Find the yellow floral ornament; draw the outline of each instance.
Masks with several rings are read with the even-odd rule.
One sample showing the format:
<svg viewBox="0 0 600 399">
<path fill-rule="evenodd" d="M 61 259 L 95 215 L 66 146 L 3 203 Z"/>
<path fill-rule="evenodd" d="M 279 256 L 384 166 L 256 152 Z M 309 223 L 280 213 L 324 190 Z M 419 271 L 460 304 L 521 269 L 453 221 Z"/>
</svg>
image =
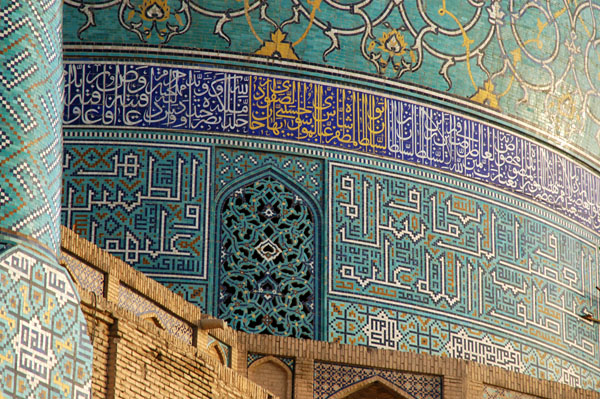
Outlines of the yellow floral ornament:
<svg viewBox="0 0 600 399">
<path fill-rule="evenodd" d="M 388 23 L 384 23 L 388 31 L 382 32 L 381 36 L 374 41 L 370 41 L 367 51 L 370 53 L 371 61 L 375 63 L 379 73 L 385 73 L 391 63 L 392 68 L 397 74 L 410 70 L 410 65 L 415 62 L 415 57 L 413 51 L 409 49 L 408 45 L 403 34 Z M 410 57 L 410 61 L 403 58 L 407 52 Z"/>
<path fill-rule="evenodd" d="M 383 32 L 382 36 L 377 41 L 381 44 L 377 47 L 389 54 L 390 57 L 399 56 L 403 55 L 405 53 L 407 45 L 403 35 L 394 28 L 391 32 Z"/>
<path fill-rule="evenodd" d="M 284 41 L 287 35 L 288 34 L 284 33 L 278 28 L 274 33 L 271 33 L 271 41 L 265 41 L 261 47 L 255 52 L 255 54 L 268 56 L 272 56 L 282 58 L 294 60 L 299 60 L 293 49 L 291 43 Z"/>
<path fill-rule="evenodd" d="M 484 88 L 480 87 L 476 93 L 470 99 L 478 103 L 483 104 L 495 109 L 499 109 L 498 98 L 493 92 L 494 90 L 494 86 L 492 82 L 488 80 L 484 84 Z"/>
<path fill-rule="evenodd" d="M 164 21 L 168 19 L 170 15 L 170 8 L 167 4 L 167 0 L 144 0 L 140 6 L 141 18 L 147 21 L 155 21 L 160 22 Z"/>
</svg>

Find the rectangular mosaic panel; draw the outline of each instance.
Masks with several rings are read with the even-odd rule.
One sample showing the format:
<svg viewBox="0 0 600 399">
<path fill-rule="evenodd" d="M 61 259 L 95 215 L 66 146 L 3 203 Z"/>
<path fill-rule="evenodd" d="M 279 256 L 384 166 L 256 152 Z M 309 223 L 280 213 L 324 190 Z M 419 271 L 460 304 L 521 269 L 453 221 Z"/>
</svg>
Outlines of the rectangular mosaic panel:
<svg viewBox="0 0 600 399">
<path fill-rule="evenodd" d="M 591 323 L 583 322 L 580 315 L 597 309 L 595 290 L 597 284 L 598 238 L 591 232 L 566 223 L 555 213 L 485 187 L 468 184 L 423 170 L 400 166 L 393 172 L 331 162 L 329 170 L 330 200 L 329 309 L 330 340 L 403 350 L 410 350 L 473 359 L 538 376 L 555 371 L 543 371 L 544 367 L 560 367 L 558 380 L 569 379 L 569 369 L 558 360 L 540 367 L 537 358 L 542 353 L 550 353 L 575 365 L 575 374 L 593 367 L 599 369 L 597 331 Z M 541 352 L 535 355 L 527 346 Z M 475 331 L 490 331 L 489 336 Z"/>
<path fill-rule="evenodd" d="M 143 319 L 156 319 L 161 327 L 175 337 L 188 344 L 192 345 L 192 336 L 193 332 L 191 327 L 187 323 L 172 315 L 154 303 L 124 286 L 119 286 L 118 303 L 120 307 L 130 311 L 137 316 Z"/>
<path fill-rule="evenodd" d="M 248 76 L 191 68 L 178 68 L 167 66 L 157 66 L 92 63 L 66 64 L 64 125 L 89 125 L 166 128 L 205 131 L 243 132 L 247 129 L 248 119 Z"/>
<path fill-rule="evenodd" d="M 315 362 L 314 367 L 313 394 L 314 398 L 323 399 L 327 398 L 338 392 L 370 379 L 374 381 L 379 379 L 383 380 L 402 391 L 403 396 L 407 396 L 411 399 L 442 399 L 442 377 L 433 375 L 414 374 L 400 371 L 371 368 L 329 363 L 319 362 Z"/>
<path fill-rule="evenodd" d="M 600 116 L 598 109 L 597 60 L 589 46 L 594 41 L 598 23 L 593 10 L 598 6 L 595 2 L 575 1 L 570 9 L 559 0 L 532 5 L 528 2 L 436 2 L 417 6 L 415 2 L 367 0 L 355 3 L 286 1 L 275 4 L 231 2 L 208 0 L 192 2 L 190 7 L 180 7 L 180 0 L 161 1 L 129 0 L 130 7 L 120 7 L 120 2 L 71 0 L 65 5 L 65 42 L 77 46 L 101 42 L 110 45 L 102 49 L 124 52 L 123 44 L 132 52 L 160 51 L 162 57 L 180 57 L 188 52 L 195 63 L 201 57 L 210 62 L 215 58 L 264 67 L 275 59 L 284 58 L 291 73 L 330 73 L 332 78 L 341 81 L 413 91 L 428 98 L 461 103 L 511 124 L 537 131 L 559 145 L 566 144 L 597 158 L 600 153 L 598 131 Z M 144 12 L 160 12 L 160 20 L 145 17 Z M 280 71 L 285 64 L 276 62 Z"/>
<path fill-rule="evenodd" d="M 105 274 L 82 262 L 70 255 L 63 252 L 60 256 L 60 261 L 65 262 L 68 268 L 74 276 L 78 284 L 84 289 L 93 292 L 100 297 L 104 295 Z"/>
<path fill-rule="evenodd" d="M 180 139 L 146 142 L 132 140 L 116 141 L 104 140 L 78 140 L 65 137 L 64 148 L 64 159 L 62 223 L 71 228 L 79 235 L 89 240 L 143 272 L 164 277 L 190 276 L 199 279 L 206 278 L 207 256 L 207 214 L 209 197 L 207 193 L 210 186 L 210 152 L 207 147 L 183 144 Z"/>
</svg>

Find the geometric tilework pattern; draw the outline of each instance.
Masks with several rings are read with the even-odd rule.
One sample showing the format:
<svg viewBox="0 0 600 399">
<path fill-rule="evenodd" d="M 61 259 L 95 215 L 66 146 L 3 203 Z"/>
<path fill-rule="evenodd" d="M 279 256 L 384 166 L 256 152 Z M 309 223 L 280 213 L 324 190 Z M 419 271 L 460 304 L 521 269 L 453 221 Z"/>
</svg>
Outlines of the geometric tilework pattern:
<svg viewBox="0 0 600 399">
<path fill-rule="evenodd" d="M 212 274 L 205 272 L 212 259 L 205 256 L 211 238 L 207 235 L 209 199 L 218 195 L 233 181 L 245 174 L 268 168 L 277 171 L 314 196 L 316 203 L 322 203 L 322 162 L 311 158 L 291 156 L 273 153 L 215 147 L 215 184 L 212 185 L 211 160 L 213 151 L 205 144 L 199 146 L 197 137 L 185 137 L 175 135 L 158 138 L 152 134 L 141 135 L 127 132 L 111 135 L 113 142 L 109 145 L 105 144 L 108 137 L 104 134 L 94 135 L 85 140 L 74 131 L 65 136 L 64 155 L 64 191 L 62 213 L 63 222 L 82 236 L 94 242 L 165 285 L 188 301 L 207 311 L 211 305 L 207 300 L 214 292 L 207 287 Z"/>
<path fill-rule="evenodd" d="M 39 1 L 35 0 L 13 0 L 0 3 L 0 41 L 2 45 L 0 58 L 0 228 L 24 234 L 37 240 L 57 254 L 59 245 L 59 232 L 61 171 L 62 81 L 62 2 L 58 0 Z"/>
<path fill-rule="evenodd" d="M 302 157 L 296 155 L 292 156 L 276 153 L 254 152 L 246 150 L 226 149 L 220 148 L 216 151 L 215 160 L 215 193 L 217 194 L 231 181 L 258 168 L 270 167 L 281 172 L 286 172 L 288 177 L 293 178 L 294 181 L 315 197 L 316 201 L 320 203 L 322 196 L 322 162 L 313 158 Z"/>
<path fill-rule="evenodd" d="M 187 132 L 224 132 L 307 144 L 341 150 L 349 150 L 411 162 L 458 174 L 526 195 L 559 211 L 581 223 L 600 231 L 600 177 L 558 152 L 505 130 L 447 111 L 397 98 L 391 98 L 350 88 L 344 88 L 306 81 L 195 68 L 136 64 L 102 64 L 87 62 L 67 63 L 65 125 L 92 127 L 174 129 Z M 193 87 L 193 90 L 168 90 L 169 87 Z M 102 76 L 115 76 L 106 81 Z"/>
<path fill-rule="evenodd" d="M 210 173 L 206 165 L 210 163 L 210 153 L 206 147 L 185 145 L 174 142 L 161 142 L 155 140 L 151 142 L 87 143 L 67 141 L 64 147 L 64 161 L 62 222 L 79 235 L 95 243 L 139 270 L 150 274 L 157 273 L 165 277 L 185 275 L 189 278 L 206 278 L 206 238 L 202 233 L 206 228 L 208 206 L 206 190 L 210 185 Z"/>
<path fill-rule="evenodd" d="M 89 291 L 94 292 L 97 296 L 102 297 L 104 292 L 105 276 L 103 273 L 89 266 L 70 255 L 69 255 L 61 251 L 60 262 L 64 262 L 69 271 L 71 272 L 77 284 L 82 288 Z"/>
<path fill-rule="evenodd" d="M 175 337 L 184 342 L 191 345 L 192 341 L 192 328 L 187 323 L 172 315 L 149 300 L 136 293 L 127 287 L 120 285 L 119 287 L 118 302 L 119 306 L 131 312 L 135 315 L 143 319 L 149 319 Z"/>
<path fill-rule="evenodd" d="M 560 0 L 541 2 L 507 2 L 498 0 L 481 2 L 438 2 L 418 5 L 414 2 L 369 0 L 356 3 L 320 1 L 279 1 L 276 6 L 265 1 L 225 2 L 218 0 L 190 1 L 189 7 L 181 0 L 157 1 L 131 0 L 132 7 L 121 7 L 111 0 L 72 0 L 65 9 L 70 24 L 66 28 L 65 41 L 72 43 L 100 42 L 104 44 L 145 44 L 160 45 L 162 51 L 170 46 L 179 49 L 200 50 L 207 58 L 228 53 L 268 57 L 271 64 L 276 56 L 319 65 L 319 72 L 329 66 L 336 74 L 354 70 L 353 78 L 368 76 L 383 87 L 400 81 L 403 87 L 424 86 L 453 97 L 507 116 L 507 120 L 522 120 L 538 127 L 558 143 L 570 143 L 597 157 L 600 153 L 598 129 L 600 122 L 600 89 L 597 78 L 599 62 L 595 44 L 598 27 L 597 1 L 564 2 Z M 150 7 L 161 8 L 160 18 L 142 18 L 142 12 Z"/>
<path fill-rule="evenodd" d="M 538 397 L 525 394 L 520 392 L 512 391 L 502 388 L 491 386 L 485 385 L 483 393 L 483 399 L 539 399 Z"/>
<path fill-rule="evenodd" d="M 304 200 L 275 177 L 267 176 L 245 182 L 244 186 L 234 187 L 235 191 L 224 199 L 218 211 L 220 215 L 219 254 L 219 317 L 227 321 L 233 328 L 253 333 L 265 333 L 303 338 L 314 338 L 315 280 L 315 218 Z"/>
<path fill-rule="evenodd" d="M 588 230 L 567 222 L 558 215 L 498 191 L 420 169 L 400 166 L 392 172 L 332 162 L 329 167 L 330 183 L 329 208 L 336 210 L 330 221 L 329 285 L 328 289 L 330 340 L 392 349 L 417 351 L 479 361 L 543 378 L 561 381 L 577 386 L 596 387 L 592 375 L 600 371 L 597 327 L 580 319 L 579 314 L 597 311 L 595 287 L 598 283 L 598 237 Z"/>
<path fill-rule="evenodd" d="M 330 397 L 339 391 L 373 377 L 378 377 L 401 389 L 411 399 L 442 399 L 442 377 L 436 376 L 413 374 L 397 371 L 359 367 L 329 363 L 315 362 L 314 367 L 314 373 L 313 394 L 314 398 L 323 399 Z"/>
<path fill-rule="evenodd" d="M 598 334 L 593 325 L 578 316 L 586 311 L 596 315 L 597 255 L 599 240 L 595 232 L 564 217 L 561 213 L 502 190 L 452 175 L 382 159 L 353 156 L 335 150 L 321 152 L 325 160 L 309 157 L 311 149 L 276 144 L 291 153 L 263 152 L 264 143 L 202 135 L 96 131 L 68 131 L 65 138 L 67 166 L 70 149 L 107 148 L 107 140 L 121 158 L 118 149 L 140 151 L 158 146 L 173 149 L 202 148 L 210 160 L 202 170 L 218 184 L 203 191 L 202 204 L 209 198 L 217 198 L 211 212 L 205 213 L 198 226 L 211 226 L 194 232 L 217 258 L 223 242 L 218 222 L 225 200 L 247 184 L 272 176 L 298 192 L 318 193 L 315 199 L 308 194 L 304 203 L 316 205 L 316 211 L 329 213 L 327 223 L 315 223 L 315 233 L 327 237 L 328 254 L 315 254 L 315 259 L 328 265 L 325 271 L 315 267 L 315 311 L 308 316 L 322 325 L 314 331 L 330 341 L 441 355 L 466 359 L 580 387 L 598 389 Z M 176 269 L 159 271 L 152 275 L 172 290 L 205 306 L 207 311 L 217 315 L 219 301 L 202 302 L 219 294 L 219 271 L 209 255 L 208 272 L 202 279 L 193 274 L 178 274 Z M 91 172 L 70 180 L 76 197 L 78 186 L 98 190 L 91 180 L 105 178 Z M 69 166 L 64 175 L 76 175 L 77 169 Z M 78 211 L 82 216 L 91 212 L 82 206 Z M 121 186 L 122 198 L 128 195 L 127 186 Z M 305 169 L 292 160 L 297 154 Z M 242 144 L 254 149 L 238 149 Z M 103 205 L 110 212 L 109 203 Z"/>
<path fill-rule="evenodd" d="M 205 312 L 207 308 L 207 295 L 212 291 L 208 289 L 208 283 L 205 281 L 201 281 L 187 278 L 186 276 L 177 276 L 165 277 L 155 273 L 151 278 L 164 285 L 173 292 L 189 302 L 197 306 Z"/>
<path fill-rule="evenodd" d="M 92 347 L 87 332 L 86 322 L 79 306 L 79 300 L 75 286 L 64 268 L 54 265 L 22 246 L 17 246 L 0 253 L 0 396 L 12 398 L 58 398 L 91 399 Z"/>
<path fill-rule="evenodd" d="M 598 255 L 600 224 L 600 178 L 592 170 L 549 147 L 493 125 L 429 105 L 352 88 L 254 73 L 214 71 L 206 67 L 76 61 L 67 66 L 65 121 L 70 129 L 83 128 L 66 136 L 64 222 L 87 237 L 188 297 L 204 297 L 196 302 L 209 311 L 235 320 L 224 312 L 240 309 L 218 298 L 219 293 L 234 304 L 267 303 L 278 291 L 242 282 L 269 279 L 266 269 L 248 268 L 262 275 L 242 275 L 243 248 L 250 247 L 272 264 L 280 249 L 271 236 L 283 230 L 275 225 L 256 243 L 247 235 L 226 233 L 222 219 L 237 218 L 242 232 L 266 229 L 268 217 L 245 214 L 236 189 L 248 190 L 248 198 L 262 203 L 262 189 L 251 193 L 250 184 L 267 185 L 264 176 L 285 182 L 287 193 L 309 191 L 306 202 L 314 205 L 315 263 L 309 274 L 314 277 L 315 337 L 324 333 L 328 340 L 443 355 L 472 360 L 576 386 L 599 389 L 598 332 L 591 323 L 580 319 L 583 312 L 598 316 Z M 271 320 L 270 310 L 253 314 L 248 307 L 234 327 L 258 333 Z M 290 335 L 288 327 L 270 331 Z M 261 301 L 247 299 L 254 294 L 263 295 Z M 319 211 L 327 217 L 326 223 L 319 223 Z M 279 153 L 262 151 L 277 146 Z M 256 150 L 245 150 L 250 142 Z M 243 228 L 244 223 L 260 228 Z M 317 253 L 323 246 L 329 253 Z"/>
</svg>

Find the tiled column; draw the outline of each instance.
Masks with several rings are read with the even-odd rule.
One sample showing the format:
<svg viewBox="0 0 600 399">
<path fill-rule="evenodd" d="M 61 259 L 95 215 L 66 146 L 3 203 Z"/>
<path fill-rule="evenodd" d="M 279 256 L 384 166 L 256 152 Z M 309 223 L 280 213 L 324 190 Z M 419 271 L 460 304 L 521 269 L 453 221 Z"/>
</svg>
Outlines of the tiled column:
<svg viewBox="0 0 600 399">
<path fill-rule="evenodd" d="M 68 272 L 56 262 L 60 244 L 59 226 L 62 158 L 61 132 L 62 122 L 62 2 L 58 0 L 13 0 L 0 2 L 0 371 L 0 398 L 90 398 L 92 347 L 86 331 L 86 323 L 80 308 L 78 295 Z"/>
</svg>

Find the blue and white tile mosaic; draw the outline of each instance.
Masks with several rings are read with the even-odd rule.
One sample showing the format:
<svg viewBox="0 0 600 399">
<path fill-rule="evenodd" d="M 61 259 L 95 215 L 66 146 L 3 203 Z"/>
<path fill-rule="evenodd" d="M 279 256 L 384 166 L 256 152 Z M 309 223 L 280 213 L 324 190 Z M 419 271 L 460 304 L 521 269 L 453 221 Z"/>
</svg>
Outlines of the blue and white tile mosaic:
<svg viewBox="0 0 600 399">
<path fill-rule="evenodd" d="M 591 375 L 599 371 L 597 330 L 591 323 L 583 321 L 579 315 L 597 310 L 598 260 L 599 237 L 592 232 L 575 225 L 553 212 L 489 187 L 466 182 L 455 177 L 416 168 L 399 166 L 392 172 L 354 165 L 330 162 L 329 167 L 329 209 L 336 210 L 329 221 L 328 292 L 330 339 L 344 343 L 355 343 L 384 348 L 441 354 L 492 364 L 538 377 L 562 381 L 576 386 L 594 384 Z M 553 354 L 551 360 L 541 361 L 542 353 Z"/>
<path fill-rule="evenodd" d="M 453 101 L 460 101 L 464 106 L 484 109 L 509 121 L 520 120 L 537 127 L 556 143 L 571 144 L 596 157 L 600 154 L 599 128 L 600 124 L 598 72 L 600 64 L 595 44 L 598 27 L 598 1 L 565 2 L 560 0 L 537 2 L 508 2 L 497 0 L 474 2 L 427 2 L 366 0 L 355 2 L 281 0 L 277 2 L 220 0 L 130 0 L 125 7 L 111 0 L 70 0 L 65 8 L 68 24 L 65 29 L 65 41 L 77 50 L 81 45 L 101 43 L 104 53 L 115 45 L 115 51 L 152 52 L 161 55 L 170 50 L 173 58 L 188 54 L 210 62 L 217 58 L 261 68 L 284 67 L 291 73 L 329 73 L 342 76 L 340 80 L 367 78 L 383 87 L 396 86 L 413 91 L 445 98 L 448 105 Z M 155 18 L 147 10 L 155 10 Z"/>
<path fill-rule="evenodd" d="M 599 390 L 598 333 L 580 314 L 598 314 L 598 255 L 600 223 L 600 178 L 592 171 L 556 150 L 495 126 L 423 104 L 364 91 L 308 81 L 194 67 L 135 63 L 125 64 L 76 61 L 67 65 L 64 224 L 200 305 L 207 312 L 226 318 L 232 326 L 246 331 L 279 334 L 470 359 L 533 376 Z M 283 233 L 302 242 L 302 247 L 286 249 Z M 291 274 L 289 256 L 301 263 Z M 290 226 L 285 214 L 297 218 Z"/>
<path fill-rule="evenodd" d="M 162 276 L 167 278 L 170 270 L 180 275 L 189 275 L 190 279 L 206 278 L 207 250 L 208 237 L 196 233 L 207 230 L 207 214 L 209 207 L 207 189 L 211 184 L 210 165 L 211 150 L 206 147 L 171 142 L 139 143 L 132 141 L 109 142 L 105 141 L 83 146 L 67 139 L 64 146 L 64 156 L 62 221 L 78 234 L 88 239 L 142 271 L 150 274 L 165 271 Z"/>
<path fill-rule="evenodd" d="M 105 274 L 84 263 L 74 257 L 63 252 L 61 252 L 60 259 L 61 263 L 64 262 L 66 266 L 71 273 L 78 284 L 84 289 L 95 293 L 98 297 L 102 297 L 104 294 L 105 278 Z"/>
<path fill-rule="evenodd" d="M 79 297 L 67 271 L 21 245 L 17 245 L 0 253 L 0 396 L 11 398 L 50 398 L 58 394 L 63 398 L 84 399 L 91 399 L 92 355 L 93 349 L 87 333 L 87 324 L 79 305 Z"/>
<path fill-rule="evenodd" d="M 60 227 L 61 163 L 62 59 L 62 1 L 56 0 L 43 1 L 16 0 L 0 4 L 0 35 L 3 49 L 0 55 L 2 66 L 0 70 L 0 228 L 25 235 L 36 240 L 56 254 L 60 245 Z"/>
<path fill-rule="evenodd" d="M 438 376 L 430 375 L 413 374 L 404 372 L 389 370 L 320 362 L 315 362 L 314 367 L 313 394 L 314 398 L 323 399 L 328 398 L 343 390 L 361 382 L 374 377 L 378 377 L 403 391 L 403 397 L 407 395 L 411 399 L 442 399 L 442 377 Z"/>
<path fill-rule="evenodd" d="M 187 132 L 224 132 L 314 145 L 320 147 L 354 151 L 406 161 L 455 173 L 529 196 L 595 229 L 600 230 L 600 178 L 577 162 L 540 144 L 482 122 L 434 107 L 371 93 L 312 82 L 233 72 L 221 72 L 199 68 L 144 64 L 118 64 L 71 62 L 66 64 L 65 126 L 166 129 Z M 98 152 L 99 161 L 90 161 L 88 167 L 108 168 L 113 159 Z M 121 168 L 115 163 L 113 173 L 120 173 Z M 118 160 L 119 166 L 127 160 Z"/>
</svg>

